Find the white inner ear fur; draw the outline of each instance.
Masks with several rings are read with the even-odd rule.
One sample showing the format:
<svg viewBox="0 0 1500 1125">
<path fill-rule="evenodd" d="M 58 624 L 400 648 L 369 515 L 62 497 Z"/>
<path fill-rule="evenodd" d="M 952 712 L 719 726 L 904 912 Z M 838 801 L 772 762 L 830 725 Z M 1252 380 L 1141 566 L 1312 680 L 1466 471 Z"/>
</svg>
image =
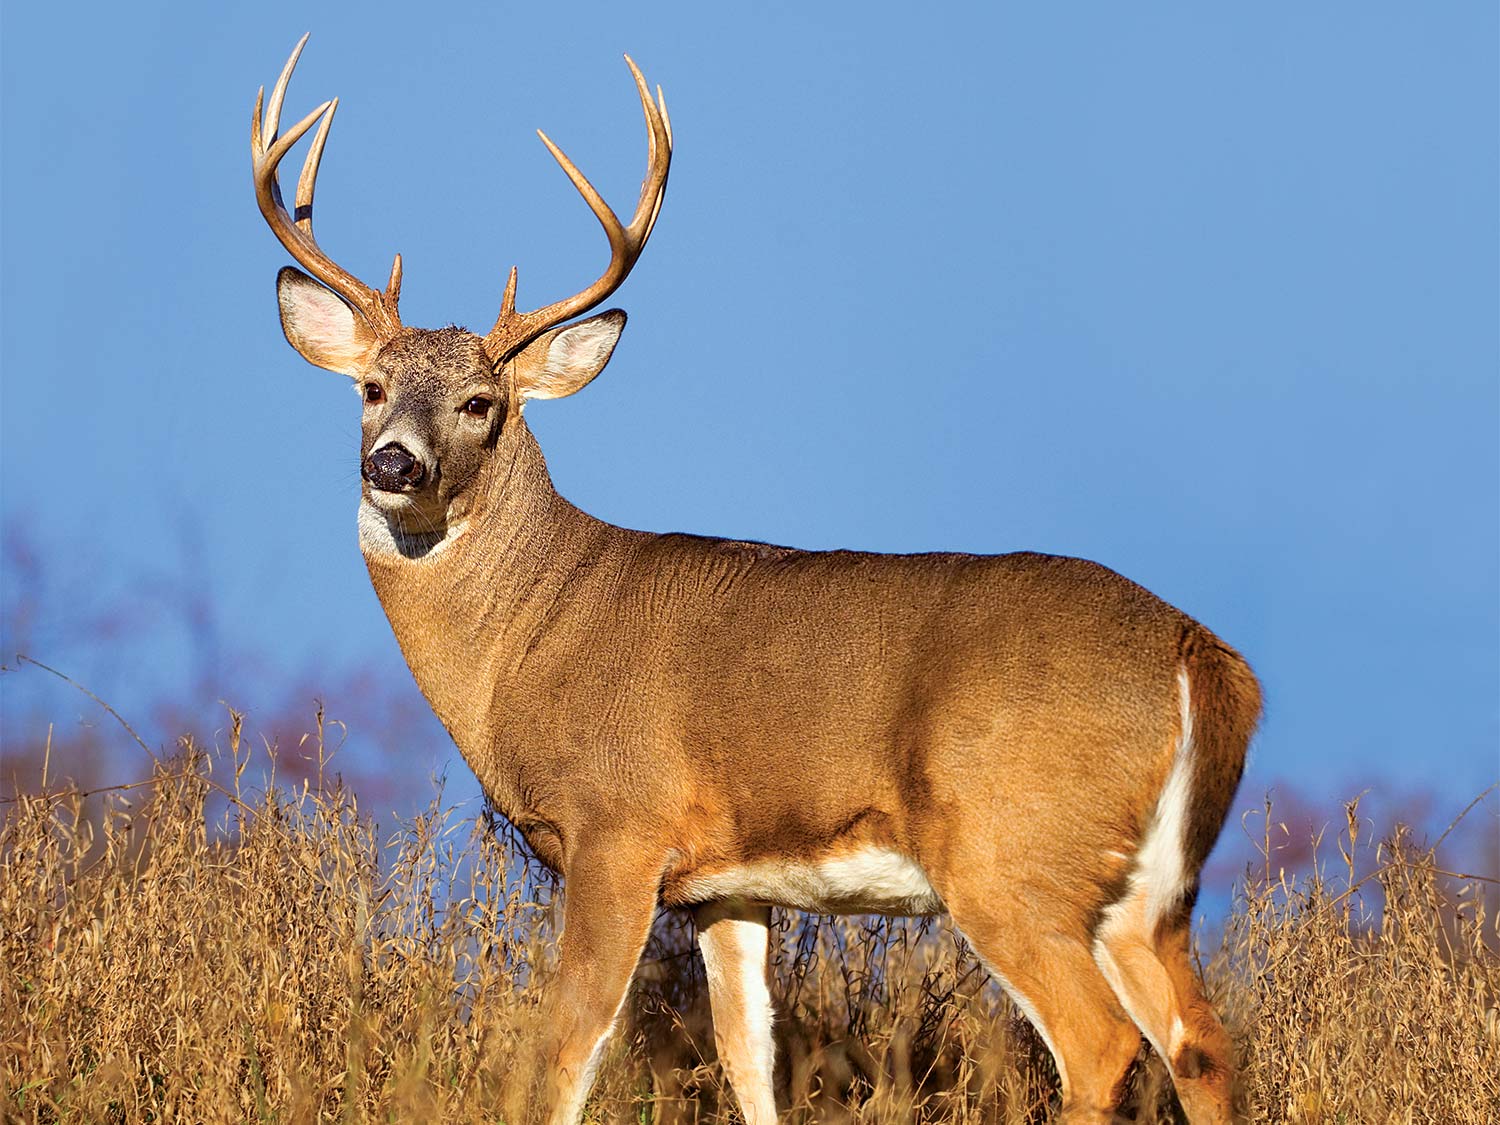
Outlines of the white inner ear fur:
<svg viewBox="0 0 1500 1125">
<path fill-rule="evenodd" d="M 586 320 L 549 331 L 525 348 L 516 358 L 516 384 L 523 400 L 560 398 L 575 393 L 589 383 L 607 364 L 623 330 L 626 318 L 622 310 L 611 310 Z"/>
<path fill-rule="evenodd" d="M 279 273 L 277 290 L 281 321 L 285 337 L 305 359 L 317 366 L 356 378 L 363 376 L 379 347 L 380 340 L 368 323 L 331 291 L 300 271 L 287 266 Z"/>
</svg>

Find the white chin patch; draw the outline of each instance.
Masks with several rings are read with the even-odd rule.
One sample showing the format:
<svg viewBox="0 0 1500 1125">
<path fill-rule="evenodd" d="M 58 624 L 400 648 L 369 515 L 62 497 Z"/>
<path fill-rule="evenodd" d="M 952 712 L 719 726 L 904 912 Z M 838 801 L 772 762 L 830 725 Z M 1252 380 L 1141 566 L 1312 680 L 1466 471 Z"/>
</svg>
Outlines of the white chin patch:
<svg viewBox="0 0 1500 1125">
<path fill-rule="evenodd" d="M 408 512 L 414 511 L 417 505 L 413 497 L 409 494 L 389 492 L 372 489 L 367 501 L 383 512 L 395 516 Z"/>
</svg>

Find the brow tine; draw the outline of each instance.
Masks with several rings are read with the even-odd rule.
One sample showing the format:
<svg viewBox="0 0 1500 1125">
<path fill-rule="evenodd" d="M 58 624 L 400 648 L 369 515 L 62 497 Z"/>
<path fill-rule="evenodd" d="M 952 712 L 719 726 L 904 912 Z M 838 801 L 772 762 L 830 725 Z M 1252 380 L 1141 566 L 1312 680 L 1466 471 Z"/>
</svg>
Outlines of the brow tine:
<svg viewBox="0 0 1500 1125">
<path fill-rule="evenodd" d="M 506 317 L 514 314 L 517 291 L 518 273 L 518 267 L 512 266 L 509 274 L 504 292 L 502 296 L 501 316 Z"/>
<path fill-rule="evenodd" d="M 399 300 L 402 282 L 402 273 L 403 265 L 401 253 L 397 252 L 394 257 L 387 285 L 385 292 L 394 306 Z"/>
</svg>

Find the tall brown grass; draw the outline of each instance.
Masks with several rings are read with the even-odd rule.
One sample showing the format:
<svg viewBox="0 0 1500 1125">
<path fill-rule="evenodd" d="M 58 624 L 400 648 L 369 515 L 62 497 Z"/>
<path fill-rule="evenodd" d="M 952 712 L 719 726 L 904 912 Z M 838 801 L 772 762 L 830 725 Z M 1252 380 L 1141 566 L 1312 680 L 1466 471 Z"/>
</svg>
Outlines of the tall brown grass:
<svg viewBox="0 0 1500 1125">
<path fill-rule="evenodd" d="M 247 784 L 249 759 L 235 725 L 222 754 L 185 743 L 146 780 L 89 794 L 70 784 L 45 783 L 5 804 L 0 857 L 0 1117 L 25 1122 L 514 1122 L 524 1117 L 540 999 L 553 969 L 559 893 L 489 815 L 463 818 L 440 802 L 382 835 L 351 792 L 320 767 L 298 786 Z M 1352 802 L 1333 870 L 1295 879 L 1277 871 L 1268 838 L 1262 869 L 1250 872 L 1202 968 L 1239 1048 L 1245 1106 L 1253 1121 L 1500 1123 L 1500 942 L 1478 878 L 1454 879 L 1400 827 L 1377 839 L 1364 826 Z M 942 922 L 812 918 L 781 916 L 775 971 L 782 1095 L 794 1121 L 1042 1122 L 1056 1102 L 1056 1073 L 1040 1042 Z M 701 974 L 686 918 L 664 914 L 637 977 L 630 1021 L 613 1048 L 589 1109 L 591 1121 L 737 1121 L 715 1065 Z M 1143 1048 L 1124 1111 L 1144 1123 L 1179 1120 L 1162 1066 Z"/>
</svg>

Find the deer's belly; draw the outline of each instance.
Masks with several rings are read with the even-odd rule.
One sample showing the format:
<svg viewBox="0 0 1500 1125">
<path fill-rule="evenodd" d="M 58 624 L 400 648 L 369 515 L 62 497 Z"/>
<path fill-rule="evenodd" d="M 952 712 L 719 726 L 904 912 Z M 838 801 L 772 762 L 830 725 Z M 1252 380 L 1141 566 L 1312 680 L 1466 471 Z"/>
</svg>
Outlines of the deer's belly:
<svg viewBox="0 0 1500 1125">
<path fill-rule="evenodd" d="M 918 863 L 891 849 L 871 847 L 814 860 L 769 859 L 708 872 L 695 872 L 680 881 L 679 892 L 688 903 L 736 899 L 825 914 L 875 913 L 900 916 L 937 914 L 945 908 Z"/>
</svg>

